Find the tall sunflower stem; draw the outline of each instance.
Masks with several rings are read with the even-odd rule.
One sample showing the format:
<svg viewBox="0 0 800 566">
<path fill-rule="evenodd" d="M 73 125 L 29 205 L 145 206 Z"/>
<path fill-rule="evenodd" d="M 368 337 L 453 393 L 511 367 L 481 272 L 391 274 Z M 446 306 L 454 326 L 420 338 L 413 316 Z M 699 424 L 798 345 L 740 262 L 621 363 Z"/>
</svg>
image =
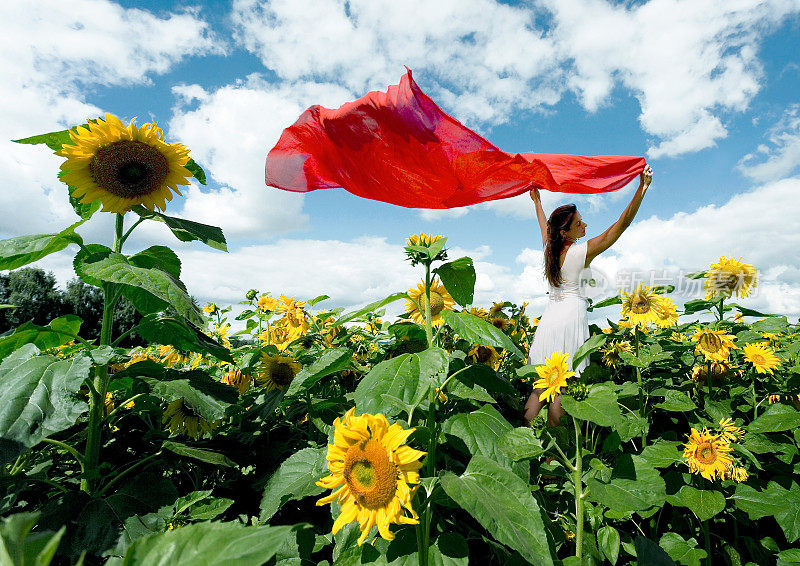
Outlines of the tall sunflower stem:
<svg viewBox="0 0 800 566">
<path fill-rule="evenodd" d="M 430 287 L 431 283 L 430 272 L 430 262 L 425 262 L 425 303 L 424 307 L 425 313 L 425 329 L 428 347 L 430 349 L 433 345 L 432 322 L 431 319 L 431 310 L 430 295 L 431 291 Z"/>
<path fill-rule="evenodd" d="M 707 554 L 706 559 L 706 566 L 712 566 L 711 549 L 711 540 L 709 524 L 709 519 L 701 521 L 704 538 L 705 550 Z"/>
<path fill-rule="evenodd" d="M 753 401 L 754 421 L 758 415 L 758 404 L 756 390 L 756 377 L 751 371 L 751 385 L 752 397 Z"/>
<path fill-rule="evenodd" d="M 81 491 L 91 494 L 93 482 L 97 473 L 101 440 L 101 425 L 104 419 L 105 399 L 108 382 L 108 363 L 95 367 L 95 374 L 91 390 L 89 416 L 87 431 L 87 438 L 84 456 L 84 471 L 80 486 Z M 100 342 L 100 346 L 106 346 L 111 344 L 113 315 L 117 294 L 108 283 L 103 283 L 104 298 Z M 123 241 L 122 236 L 123 232 L 124 218 L 123 214 L 117 213 L 116 217 L 114 239 L 114 252 L 121 252 Z"/>
<path fill-rule="evenodd" d="M 425 465 L 425 477 L 433 477 L 435 473 L 435 465 L 438 430 L 436 415 L 436 405 L 438 398 L 438 393 L 432 389 L 429 394 L 429 408 L 426 423 L 426 427 L 429 431 L 431 435 L 428 448 L 428 455 Z M 420 566 L 427 566 L 429 561 L 429 553 L 430 529 L 432 521 L 433 503 L 432 498 L 428 497 L 422 513 L 420 524 L 421 528 L 418 538 L 418 553 Z"/>
<path fill-rule="evenodd" d="M 644 392 L 641 372 L 641 368 L 637 365 L 635 369 L 636 373 L 639 396 L 639 415 L 644 422 L 646 410 Z M 638 358 L 639 348 L 639 335 L 638 326 L 634 325 L 635 354 Z M 646 447 L 646 440 L 647 432 L 644 428 L 642 431 L 642 448 Z"/>
<path fill-rule="evenodd" d="M 583 549 L 582 543 L 583 541 L 584 523 L 584 496 L 582 482 L 582 438 L 580 426 L 577 420 L 573 416 L 573 422 L 575 430 L 575 439 L 576 447 L 575 464 L 573 470 L 573 478 L 575 501 L 576 527 L 576 534 L 575 538 L 576 546 L 576 556 L 581 563 L 582 559 Z"/>
</svg>

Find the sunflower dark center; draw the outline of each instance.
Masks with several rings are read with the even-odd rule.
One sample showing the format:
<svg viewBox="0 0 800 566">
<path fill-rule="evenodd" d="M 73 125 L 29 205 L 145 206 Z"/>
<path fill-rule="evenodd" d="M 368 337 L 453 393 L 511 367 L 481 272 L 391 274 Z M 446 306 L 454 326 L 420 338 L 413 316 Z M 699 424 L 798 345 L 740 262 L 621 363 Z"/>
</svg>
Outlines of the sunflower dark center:
<svg viewBox="0 0 800 566">
<path fill-rule="evenodd" d="M 140 141 L 128 140 L 121 140 L 99 148 L 89 163 L 89 169 L 93 179 L 100 187 L 114 195 L 123 198 L 139 198 L 157 191 L 167 177 L 170 169 L 168 160 L 158 149 Z"/>
<path fill-rule="evenodd" d="M 476 354 L 477 361 L 481 363 L 485 363 L 489 362 L 492 358 L 493 351 L 488 347 L 480 345 L 482 346 L 478 346 Z"/>
<path fill-rule="evenodd" d="M 397 487 L 397 467 L 390 459 L 387 450 L 380 442 L 373 439 L 367 439 L 349 447 L 345 457 L 343 476 L 349 489 L 360 505 L 369 509 L 375 509 L 387 506 L 395 496 Z"/>
<path fill-rule="evenodd" d="M 700 347 L 706 351 L 710 353 L 715 353 L 719 351 L 723 346 L 721 338 L 715 334 L 703 334 L 700 338 L 699 343 Z"/>
<path fill-rule="evenodd" d="M 713 464 L 717 459 L 717 454 L 715 448 L 711 442 L 706 441 L 700 444 L 696 450 L 695 455 L 698 461 L 704 464 Z"/>
<path fill-rule="evenodd" d="M 288 364 L 280 363 L 274 369 L 271 376 L 274 383 L 281 387 L 288 385 L 294 377 L 294 373 L 292 369 Z"/>
<path fill-rule="evenodd" d="M 444 301 L 442 296 L 437 292 L 431 290 L 430 295 L 430 305 L 431 316 L 436 316 L 443 310 L 444 306 Z M 422 298 L 423 307 L 425 305 L 426 299 L 423 293 Z"/>
<path fill-rule="evenodd" d="M 650 309 L 650 301 L 645 298 L 646 297 L 638 296 L 632 302 L 631 310 L 637 314 L 643 314 L 647 313 Z"/>
<path fill-rule="evenodd" d="M 752 353 L 751 358 L 754 364 L 761 365 L 765 364 L 766 360 L 765 359 L 762 355 L 758 354 L 753 354 Z"/>
</svg>

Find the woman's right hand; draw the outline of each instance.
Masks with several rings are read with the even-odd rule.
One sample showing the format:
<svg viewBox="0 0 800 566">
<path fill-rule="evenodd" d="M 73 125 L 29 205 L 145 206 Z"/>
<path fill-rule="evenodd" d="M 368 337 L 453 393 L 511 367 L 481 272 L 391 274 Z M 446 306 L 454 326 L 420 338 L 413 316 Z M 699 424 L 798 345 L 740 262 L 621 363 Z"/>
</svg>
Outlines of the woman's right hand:
<svg viewBox="0 0 800 566">
<path fill-rule="evenodd" d="M 540 195 L 538 187 L 534 187 L 529 191 L 529 195 L 531 199 L 535 202 L 536 202 L 540 201 Z"/>
<path fill-rule="evenodd" d="M 652 181 L 653 173 L 652 168 L 647 164 L 640 176 L 640 187 L 643 193 L 646 192 Z"/>
</svg>

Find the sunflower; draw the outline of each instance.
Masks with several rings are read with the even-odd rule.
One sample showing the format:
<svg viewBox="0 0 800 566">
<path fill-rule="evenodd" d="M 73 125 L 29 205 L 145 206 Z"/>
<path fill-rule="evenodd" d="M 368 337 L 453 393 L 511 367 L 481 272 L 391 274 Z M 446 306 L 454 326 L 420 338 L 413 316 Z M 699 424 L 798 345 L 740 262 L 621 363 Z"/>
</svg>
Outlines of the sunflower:
<svg viewBox="0 0 800 566">
<path fill-rule="evenodd" d="M 242 395 L 248 391 L 251 385 L 252 380 L 250 375 L 235 369 L 226 373 L 221 380 L 221 382 L 229 385 L 237 389 L 240 394 Z"/>
<path fill-rule="evenodd" d="M 720 257 L 718 263 L 713 263 L 707 271 L 705 284 L 706 294 L 706 300 L 712 299 L 718 295 L 729 297 L 734 294 L 740 297 L 747 297 L 750 293 L 751 289 L 756 286 L 757 282 L 756 272 L 752 265 L 734 259 L 731 255 L 729 258 Z"/>
<path fill-rule="evenodd" d="M 306 335 L 310 327 L 305 311 L 302 309 L 306 302 L 295 301 L 293 297 L 289 298 L 282 294 L 276 305 L 275 312 L 285 313 L 282 319 L 284 323 L 297 338 L 302 335 Z"/>
<path fill-rule="evenodd" d="M 484 319 L 488 318 L 489 314 L 487 310 L 483 308 L 478 308 L 472 307 L 469 309 L 469 313 L 474 316 Z"/>
<path fill-rule="evenodd" d="M 740 483 L 747 480 L 748 474 L 746 470 L 742 467 L 737 466 L 732 468 L 729 472 L 730 479 L 734 480 L 735 482 Z"/>
<path fill-rule="evenodd" d="M 421 233 L 418 235 L 413 235 L 408 238 L 406 246 L 423 246 L 427 247 L 438 241 L 442 239 L 442 235 L 435 235 L 437 236 Z"/>
<path fill-rule="evenodd" d="M 278 301 L 274 298 L 267 295 L 262 295 L 257 301 L 256 305 L 261 311 L 266 312 L 275 312 L 278 308 Z"/>
<path fill-rule="evenodd" d="M 172 434 L 186 434 L 196 439 L 211 431 L 217 427 L 219 421 L 209 422 L 194 412 L 194 410 L 186 404 L 183 397 L 169 403 L 162 417 L 162 423 L 167 424 Z"/>
<path fill-rule="evenodd" d="M 621 361 L 620 353 L 624 351 L 632 354 L 632 350 L 630 342 L 626 340 L 616 340 L 607 348 L 601 349 L 602 355 L 602 362 L 608 367 L 616 368 Z"/>
<path fill-rule="evenodd" d="M 688 440 L 685 444 L 684 455 L 691 472 L 701 475 L 708 480 L 723 479 L 729 474 L 733 467 L 732 460 L 730 456 L 731 448 L 720 436 L 710 433 L 705 429 L 701 432 L 692 428 Z"/>
<path fill-rule="evenodd" d="M 735 369 L 735 367 L 724 361 L 713 361 L 711 362 L 698 365 L 693 368 L 691 377 L 692 381 L 701 383 L 705 382 L 709 373 L 713 382 L 723 378 Z"/>
<path fill-rule="evenodd" d="M 261 361 L 258 371 L 257 380 L 264 386 L 267 391 L 275 389 L 283 390 L 287 387 L 302 368 L 302 366 L 291 358 L 286 356 L 271 356 L 261 353 Z"/>
<path fill-rule="evenodd" d="M 280 351 L 283 351 L 296 339 L 300 337 L 295 333 L 285 324 L 279 322 L 275 324 L 268 324 L 266 329 L 258 334 L 258 339 L 266 343 L 273 345 Z"/>
<path fill-rule="evenodd" d="M 717 331 L 706 329 L 699 329 L 690 337 L 696 344 L 696 354 L 702 353 L 707 359 L 715 361 L 723 361 L 727 359 L 731 349 L 735 347 L 733 343 L 735 336 L 727 334 L 725 331 Z"/>
<path fill-rule="evenodd" d="M 671 299 L 664 297 L 660 297 L 660 303 L 661 309 L 658 313 L 658 318 L 654 323 L 661 328 L 666 328 L 675 325 L 679 317 L 677 310 L 677 305 Z"/>
<path fill-rule="evenodd" d="M 494 316 L 498 314 L 503 313 L 503 309 L 507 306 L 505 302 L 493 302 L 492 306 L 488 311 L 490 316 Z"/>
<path fill-rule="evenodd" d="M 145 124 L 138 128 L 132 120 L 128 126 L 111 114 L 106 113 L 104 118 L 69 131 L 72 144 L 64 144 L 55 154 L 68 158 L 61 166 L 63 173 L 61 179 L 71 187 L 71 196 L 79 198 L 81 203 L 88 204 L 100 198 L 104 211 L 124 213 L 133 206 L 140 204 L 152 210 L 156 207 L 163 211 L 166 207 L 165 202 L 173 199 L 172 191 L 180 195 L 177 185 L 190 185 L 187 179 L 193 175 L 186 167 L 189 150 L 182 143 L 166 143 L 161 129 L 154 124 Z"/>
<path fill-rule="evenodd" d="M 720 436 L 721 440 L 730 443 L 743 439 L 745 434 L 745 430 L 739 427 L 729 418 L 724 418 L 719 421 Z"/>
<path fill-rule="evenodd" d="M 187 361 L 187 357 L 182 355 L 182 354 L 169 345 L 159 345 L 158 347 L 161 358 L 161 362 L 168 367 L 172 367 L 180 363 Z"/>
<path fill-rule="evenodd" d="M 515 321 L 504 316 L 495 316 L 490 318 L 488 322 L 497 328 L 504 332 L 508 330 L 513 330 L 516 325 Z"/>
<path fill-rule="evenodd" d="M 758 373 L 767 373 L 772 374 L 774 369 L 780 366 L 780 362 L 774 354 L 773 350 L 764 344 L 759 343 L 746 344 L 743 348 L 744 358 L 752 364 Z"/>
<path fill-rule="evenodd" d="M 203 309 L 204 312 L 208 314 L 213 314 L 218 310 L 216 304 L 214 303 L 208 303 Z"/>
<path fill-rule="evenodd" d="M 333 535 L 349 522 L 358 521 L 361 531 L 357 544 L 362 545 L 373 526 L 377 526 L 380 536 L 387 540 L 394 540 L 394 535 L 389 529 L 390 524 L 419 524 L 418 517 L 410 502 L 420 482 L 419 470 L 422 466 L 420 460 L 426 453 L 407 446 L 402 446 L 415 429 L 404 429 L 398 424 L 390 425 L 382 414 L 354 416 L 355 409 L 350 408 L 341 420 L 337 417 L 334 422 L 334 444 L 328 444 L 327 465 L 331 475 L 321 478 L 316 485 L 334 491 L 316 502 L 319 507 L 338 499 L 342 509 L 332 528 Z M 403 512 L 404 507 L 408 515 Z"/>
<path fill-rule="evenodd" d="M 569 355 L 559 351 L 553 353 L 550 358 L 545 358 L 545 363 L 535 368 L 539 377 L 533 384 L 533 389 L 545 389 L 539 396 L 539 401 L 547 400 L 549 403 L 555 395 L 560 393 L 562 387 L 566 386 L 568 378 L 575 375 L 573 371 L 568 371 L 567 359 Z"/>
<path fill-rule="evenodd" d="M 499 366 L 501 357 L 494 347 L 475 344 L 471 349 L 468 354 L 473 363 L 482 363 L 488 365 L 496 370 Z"/>
<path fill-rule="evenodd" d="M 642 326 L 660 322 L 663 305 L 663 299 L 651 289 L 640 282 L 636 289 L 631 293 L 621 292 L 624 297 L 622 303 L 622 315 L 628 317 L 628 321 L 631 326 L 637 325 Z"/>
<path fill-rule="evenodd" d="M 435 278 L 431 281 L 430 294 L 431 325 L 436 326 L 440 325 L 444 322 L 440 312 L 446 309 L 451 310 L 455 302 L 447 290 Z M 420 324 L 424 324 L 425 298 L 425 286 L 423 281 L 416 286 L 418 287 L 407 289 L 406 310 L 410 315 L 411 320 Z"/>
</svg>

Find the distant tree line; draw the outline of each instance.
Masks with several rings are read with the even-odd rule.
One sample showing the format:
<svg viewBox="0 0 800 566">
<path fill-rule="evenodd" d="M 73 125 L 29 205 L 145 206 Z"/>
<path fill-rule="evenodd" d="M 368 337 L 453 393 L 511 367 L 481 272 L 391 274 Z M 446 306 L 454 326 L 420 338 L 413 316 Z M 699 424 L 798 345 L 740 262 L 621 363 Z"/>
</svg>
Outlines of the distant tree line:
<svg viewBox="0 0 800 566">
<path fill-rule="evenodd" d="M 22 323 L 29 321 L 42 326 L 46 325 L 53 319 L 66 314 L 74 314 L 80 317 L 83 321 L 79 335 L 86 340 L 99 340 L 103 307 L 103 294 L 100 288 L 87 284 L 76 278 L 69 281 L 64 291 L 57 288 L 57 280 L 51 271 L 47 273 L 39 268 L 26 267 L 0 275 L 0 304 L 11 304 L 16 308 L 0 308 L 0 335 L 10 332 Z M 142 318 L 129 301 L 121 298 L 116 307 L 113 322 L 113 338 L 135 326 Z M 129 347 L 145 344 L 136 334 L 132 333 L 121 342 L 120 346 Z"/>
</svg>

